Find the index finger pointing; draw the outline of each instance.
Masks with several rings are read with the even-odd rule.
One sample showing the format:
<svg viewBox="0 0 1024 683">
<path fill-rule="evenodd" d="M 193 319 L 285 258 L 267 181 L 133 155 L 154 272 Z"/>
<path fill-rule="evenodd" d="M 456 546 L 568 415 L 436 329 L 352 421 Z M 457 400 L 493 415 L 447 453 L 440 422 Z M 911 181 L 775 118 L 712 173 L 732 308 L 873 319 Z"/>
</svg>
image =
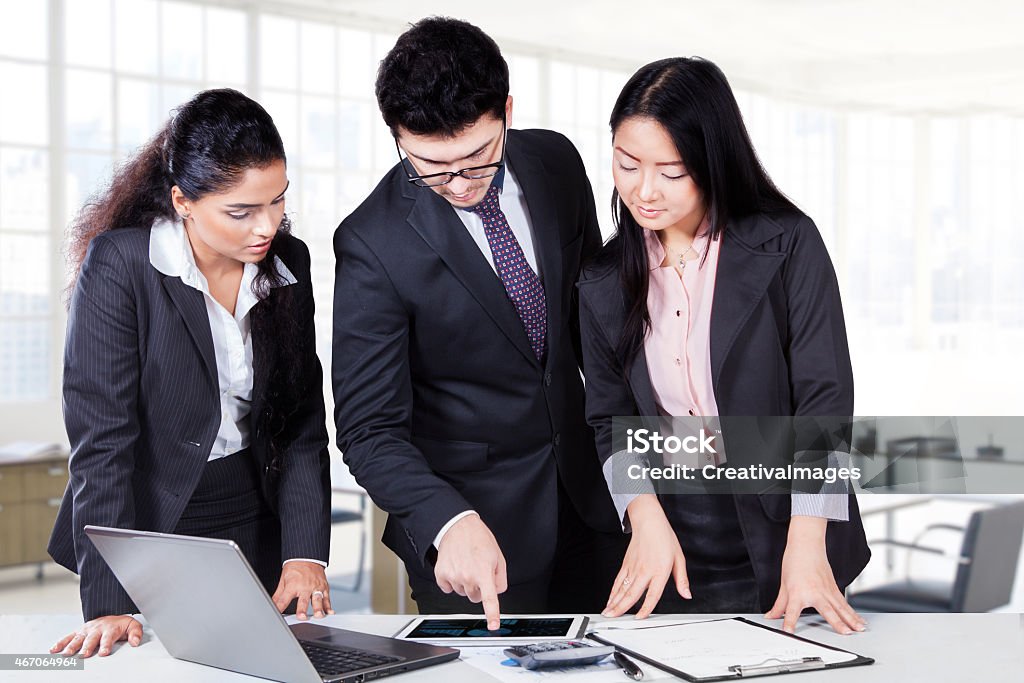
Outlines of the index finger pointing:
<svg viewBox="0 0 1024 683">
<path fill-rule="evenodd" d="M 500 608 L 495 587 L 491 581 L 486 581 L 480 587 L 482 602 L 487 623 L 488 630 L 493 631 L 500 629 Z"/>
</svg>

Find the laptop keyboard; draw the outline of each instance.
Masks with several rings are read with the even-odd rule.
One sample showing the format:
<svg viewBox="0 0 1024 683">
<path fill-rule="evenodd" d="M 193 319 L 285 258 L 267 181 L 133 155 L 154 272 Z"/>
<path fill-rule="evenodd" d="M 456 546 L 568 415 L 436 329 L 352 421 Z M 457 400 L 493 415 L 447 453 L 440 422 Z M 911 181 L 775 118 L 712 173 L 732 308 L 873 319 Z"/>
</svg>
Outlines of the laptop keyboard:
<svg viewBox="0 0 1024 683">
<path fill-rule="evenodd" d="M 363 650 L 321 646 L 307 641 L 300 641 L 301 646 L 318 672 L 326 676 L 332 676 L 365 668 L 377 666 L 399 661 L 399 657 L 377 654 Z"/>
</svg>

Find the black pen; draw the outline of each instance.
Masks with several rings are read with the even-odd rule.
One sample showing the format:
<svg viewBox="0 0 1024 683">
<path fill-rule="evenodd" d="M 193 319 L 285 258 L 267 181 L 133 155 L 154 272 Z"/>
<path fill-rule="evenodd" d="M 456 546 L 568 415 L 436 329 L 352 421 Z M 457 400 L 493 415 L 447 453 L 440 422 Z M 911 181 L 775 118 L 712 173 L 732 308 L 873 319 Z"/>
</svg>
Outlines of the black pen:
<svg viewBox="0 0 1024 683">
<path fill-rule="evenodd" d="M 636 682 L 644 678 L 644 674 L 638 665 L 619 651 L 615 651 L 613 656 L 616 663 L 622 668 L 625 675 Z"/>
</svg>

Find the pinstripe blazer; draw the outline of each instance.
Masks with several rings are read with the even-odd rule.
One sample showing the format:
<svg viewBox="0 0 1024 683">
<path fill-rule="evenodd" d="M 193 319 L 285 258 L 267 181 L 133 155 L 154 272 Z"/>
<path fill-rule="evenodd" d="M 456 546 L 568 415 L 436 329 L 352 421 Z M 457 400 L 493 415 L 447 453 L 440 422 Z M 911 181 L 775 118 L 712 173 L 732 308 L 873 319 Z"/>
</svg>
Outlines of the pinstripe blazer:
<svg viewBox="0 0 1024 683">
<path fill-rule="evenodd" d="M 84 619 L 136 611 L 133 604 L 82 530 L 87 524 L 172 532 L 201 476 L 220 424 L 217 372 L 212 336 L 203 294 L 175 277 L 163 275 L 149 263 L 149 229 L 116 229 L 93 238 L 72 296 L 65 346 L 63 388 L 64 419 L 71 445 L 70 478 L 48 548 L 55 561 L 80 575 Z M 256 307 L 273 306 L 286 289 L 296 303 L 295 335 L 302 348 L 301 404 L 281 406 L 274 371 L 262 372 L 256 362 L 251 415 L 251 452 L 259 464 L 264 494 L 281 519 L 282 558 L 327 559 L 329 544 L 329 463 L 321 367 L 316 355 L 309 251 L 296 237 L 278 232 L 273 249 L 297 279 L 297 284 L 274 288 Z M 271 463 L 268 434 L 283 431 L 288 445 L 278 463 Z M 254 325 L 253 354 L 257 360 L 275 352 L 273 341 L 259 336 Z M 285 425 L 270 418 L 287 414 Z"/>
</svg>

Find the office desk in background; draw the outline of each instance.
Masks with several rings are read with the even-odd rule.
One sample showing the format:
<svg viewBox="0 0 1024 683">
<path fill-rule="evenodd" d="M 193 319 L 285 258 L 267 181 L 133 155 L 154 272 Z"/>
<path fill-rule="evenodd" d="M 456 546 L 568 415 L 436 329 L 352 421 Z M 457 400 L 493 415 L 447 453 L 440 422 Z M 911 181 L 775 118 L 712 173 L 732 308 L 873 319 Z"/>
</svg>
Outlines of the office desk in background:
<svg viewBox="0 0 1024 683">
<path fill-rule="evenodd" d="M 59 446 L 21 442 L 0 447 L 0 567 L 34 564 L 38 565 L 37 578 L 42 578 L 44 564 L 50 561 L 47 545 L 68 480 L 68 453 Z"/>
<path fill-rule="evenodd" d="M 797 633 L 822 643 L 843 648 L 877 659 L 874 665 L 822 672 L 799 673 L 794 683 L 845 683 L 867 681 L 910 683 L 1019 682 L 1024 671 L 1024 615 L 993 613 L 985 614 L 866 614 L 870 631 L 852 636 L 839 636 L 817 618 L 803 618 Z M 73 673 L 3 672 L 0 676 L 4 681 L 66 681 L 70 683 L 134 681 L 145 679 L 154 683 L 255 681 L 262 680 L 173 659 L 147 627 L 143 644 L 138 649 L 124 646 L 108 658 L 89 658 L 83 670 Z M 72 615 L 0 616 L 0 653 L 43 654 L 58 637 L 81 625 L 79 617 Z M 389 678 L 397 683 L 478 683 L 489 678 L 464 662 L 457 661 Z M 408 621 L 410 616 L 380 615 L 338 615 L 322 620 L 327 625 L 390 636 Z M 749 615 L 751 620 L 777 625 L 781 622 L 766 622 L 758 615 Z"/>
</svg>

